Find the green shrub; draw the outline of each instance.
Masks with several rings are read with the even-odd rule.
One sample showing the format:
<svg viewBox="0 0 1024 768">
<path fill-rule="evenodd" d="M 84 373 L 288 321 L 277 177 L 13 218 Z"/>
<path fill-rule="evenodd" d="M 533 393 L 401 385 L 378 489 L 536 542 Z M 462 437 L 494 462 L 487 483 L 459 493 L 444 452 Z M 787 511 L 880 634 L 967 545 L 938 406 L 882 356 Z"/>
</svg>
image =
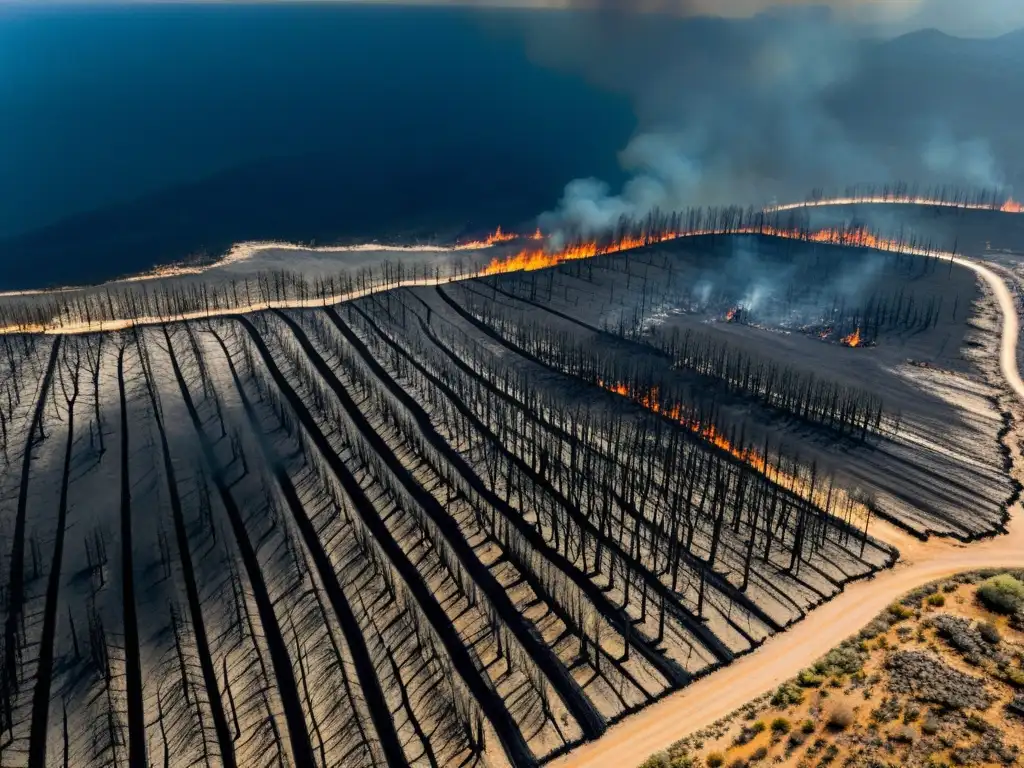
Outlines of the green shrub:
<svg viewBox="0 0 1024 768">
<path fill-rule="evenodd" d="M 640 768 L 671 768 L 669 757 L 666 752 L 660 752 L 649 757 L 645 762 L 641 764 Z"/>
<path fill-rule="evenodd" d="M 981 602 L 992 611 L 1005 614 L 1012 614 L 1024 608 L 1024 584 L 1008 574 L 1002 574 L 988 579 L 979 586 L 976 593 Z"/>
<path fill-rule="evenodd" d="M 706 761 L 708 768 L 721 768 L 725 763 L 725 758 L 723 754 L 718 752 L 714 752 L 707 755 Z"/>
<path fill-rule="evenodd" d="M 852 674 L 862 669 L 864 661 L 863 651 L 867 651 L 866 647 L 858 648 L 859 643 L 852 641 L 847 641 L 827 654 L 812 666 L 813 671 L 824 676 L 840 674 Z"/>
<path fill-rule="evenodd" d="M 802 687 L 819 687 L 824 683 L 824 678 L 810 669 L 805 669 L 800 671 L 797 678 L 797 683 Z"/>
<path fill-rule="evenodd" d="M 982 734 L 987 732 L 990 727 L 984 719 L 975 714 L 970 714 L 965 725 L 970 730 Z"/>
<path fill-rule="evenodd" d="M 1005 669 L 1005 678 L 1006 682 L 1018 689 L 1024 689 L 1024 669 L 1010 668 Z"/>
<path fill-rule="evenodd" d="M 761 746 L 754 751 L 751 755 L 750 760 L 753 762 L 758 762 L 763 760 L 767 758 L 769 750 L 765 746 Z"/>
<path fill-rule="evenodd" d="M 790 720 L 784 717 L 778 717 L 773 719 L 770 726 L 773 733 L 777 735 L 783 735 L 789 733 L 792 728 L 792 725 Z"/>
<path fill-rule="evenodd" d="M 900 603 L 894 603 L 889 606 L 888 610 L 890 617 L 896 621 L 906 620 L 914 615 L 913 609 Z"/>
<path fill-rule="evenodd" d="M 936 593 L 931 595 L 927 598 L 927 605 L 934 607 L 941 607 L 945 605 L 946 600 L 943 594 Z"/>
<path fill-rule="evenodd" d="M 805 734 L 810 734 L 814 732 L 816 727 L 814 721 L 809 719 L 803 721 L 801 725 L 801 731 Z"/>
<path fill-rule="evenodd" d="M 770 701 L 772 706 L 783 707 L 799 704 L 804 700 L 804 693 L 797 685 L 788 682 L 781 685 L 774 693 Z"/>
<path fill-rule="evenodd" d="M 758 734 L 765 731 L 767 727 L 766 723 L 762 720 L 758 720 L 751 725 L 751 730 Z"/>
</svg>

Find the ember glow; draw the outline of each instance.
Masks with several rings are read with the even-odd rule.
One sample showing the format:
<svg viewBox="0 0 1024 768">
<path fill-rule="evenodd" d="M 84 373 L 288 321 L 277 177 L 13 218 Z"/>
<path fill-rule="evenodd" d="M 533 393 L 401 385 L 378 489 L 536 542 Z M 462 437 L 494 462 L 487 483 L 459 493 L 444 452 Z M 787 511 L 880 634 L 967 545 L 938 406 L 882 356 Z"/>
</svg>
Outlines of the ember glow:
<svg viewBox="0 0 1024 768">
<path fill-rule="evenodd" d="M 1024 213 L 1024 203 L 1017 202 L 1013 198 L 1009 198 L 999 210 L 1006 213 Z"/>
<path fill-rule="evenodd" d="M 857 347 L 862 345 L 863 341 L 859 326 L 853 333 L 846 336 L 841 339 L 841 345 L 849 347 Z"/>
</svg>

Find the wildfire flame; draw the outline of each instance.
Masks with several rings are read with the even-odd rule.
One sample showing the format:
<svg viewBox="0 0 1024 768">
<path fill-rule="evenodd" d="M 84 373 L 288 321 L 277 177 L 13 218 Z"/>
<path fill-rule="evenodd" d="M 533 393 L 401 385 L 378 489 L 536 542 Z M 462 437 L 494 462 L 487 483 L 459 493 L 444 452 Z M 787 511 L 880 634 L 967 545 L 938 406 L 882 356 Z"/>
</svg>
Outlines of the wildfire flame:
<svg viewBox="0 0 1024 768">
<path fill-rule="evenodd" d="M 645 237 L 627 236 L 606 245 L 601 245 L 596 241 L 578 242 L 557 251 L 549 251 L 544 248 L 528 248 L 506 257 L 494 257 L 481 274 L 488 275 L 519 271 L 533 271 L 546 268 L 570 261 L 585 259 L 600 255 L 609 254 L 676 239 L 695 233 L 668 232 Z M 533 238 L 537 240 L 538 231 Z"/>
<path fill-rule="evenodd" d="M 841 339 L 841 344 L 848 347 L 857 347 L 863 345 L 861 334 L 859 326 L 853 333 L 846 336 Z"/>
<path fill-rule="evenodd" d="M 488 248 L 498 244 L 504 243 L 520 238 L 517 234 L 503 231 L 502 227 L 498 226 L 496 230 L 484 239 L 465 242 L 459 245 L 459 249 L 467 249 Z"/>
<path fill-rule="evenodd" d="M 1024 203 L 1017 202 L 1013 198 L 1009 198 L 1000 209 L 1001 212 L 1012 213 L 1024 213 Z"/>
<path fill-rule="evenodd" d="M 753 226 L 719 229 L 701 229 L 645 234 L 641 236 L 628 235 L 603 245 L 594 240 L 574 243 L 560 250 L 549 250 L 545 248 L 526 248 L 510 255 L 492 258 L 479 274 L 490 275 L 523 271 L 533 271 L 552 267 L 566 262 L 591 258 L 684 238 L 716 234 L 741 235 L 759 235 L 824 244 L 869 248 L 892 252 L 934 255 L 938 252 L 913 247 L 899 240 L 881 237 L 862 227 L 849 229 L 827 228 L 811 232 L 793 229 L 789 230 L 770 226 Z"/>
<path fill-rule="evenodd" d="M 725 317 L 727 322 L 732 322 L 735 318 L 739 310 L 739 307 L 728 310 Z"/>
<path fill-rule="evenodd" d="M 510 241 L 516 239 L 517 235 L 513 233 L 505 233 L 499 225 L 494 233 L 493 233 L 487 238 L 485 242 L 491 245 Z"/>
<path fill-rule="evenodd" d="M 765 457 L 751 449 L 740 449 L 735 447 L 724 434 L 713 425 L 706 425 L 684 413 L 683 407 L 678 403 L 666 406 L 662 405 L 659 395 L 659 389 L 656 385 L 645 390 L 636 390 L 624 383 L 612 383 L 599 380 L 597 384 L 608 391 L 628 398 L 634 402 L 655 413 L 661 414 L 679 423 L 706 441 L 750 465 L 763 473 L 767 468 Z"/>
<path fill-rule="evenodd" d="M 762 474 L 771 481 L 805 498 L 810 497 L 811 503 L 823 510 L 832 503 L 835 510 L 844 505 L 850 510 L 851 519 L 870 520 L 870 513 L 863 503 L 853 500 L 844 489 L 832 487 L 826 488 L 822 485 L 813 487 L 808 479 L 783 471 L 780 466 L 771 466 L 767 457 L 754 449 L 737 447 L 713 424 L 703 424 L 698 420 L 686 414 L 682 405 L 678 403 L 667 405 L 661 403 L 657 386 L 639 390 L 621 382 L 606 382 L 599 379 L 597 385 L 610 392 L 625 397 L 654 413 L 663 415 L 677 422 L 708 443 L 728 453 Z"/>
</svg>

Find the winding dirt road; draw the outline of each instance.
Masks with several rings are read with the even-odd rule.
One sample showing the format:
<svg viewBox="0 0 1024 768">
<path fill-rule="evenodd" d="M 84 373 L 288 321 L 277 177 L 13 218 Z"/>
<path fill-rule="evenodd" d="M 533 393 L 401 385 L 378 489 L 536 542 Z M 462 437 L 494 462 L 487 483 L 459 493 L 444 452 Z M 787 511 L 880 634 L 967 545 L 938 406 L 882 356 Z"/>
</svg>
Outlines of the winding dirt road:
<svg viewBox="0 0 1024 768">
<path fill-rule="evenodd" d="M 973 544 L 963 544 L 942 538 L 921 542 L 878 520 L 872 534 L 901 548 L 901 559 L 894 568 L 871 579 L 850 585 L 832 601 L 814 610 L 806 619 L 768 640 L 761 648 L 611 728 L 600 740 L 583 746 L 551 764 L 560 768 L 634 768 L 654 753 L 693 732 L 711 724 L 793 676 L 869 622 L 900 595 L 929 582 L 957 572 L 988 567 L 1024 567 L 1024 526 L 1015 518 L 1008 525 L 1008 534 Z M 988 267 L 957 256 L 952 261 L 974 271 L 991 287 L 1001 313 L 1000 368 L 1009 390 L 1024 404 L 1024 386 L 1016 360 L 1020 324 L 1014 300 L 1004 282 Z"/>
</svg>

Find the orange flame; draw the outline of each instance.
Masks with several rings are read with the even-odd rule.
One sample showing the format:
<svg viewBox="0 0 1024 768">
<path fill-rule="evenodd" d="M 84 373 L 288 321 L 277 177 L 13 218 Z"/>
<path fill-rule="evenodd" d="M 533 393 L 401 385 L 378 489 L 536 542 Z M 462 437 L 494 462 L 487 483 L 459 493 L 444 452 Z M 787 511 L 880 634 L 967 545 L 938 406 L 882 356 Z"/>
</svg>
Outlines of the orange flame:
<svg viewBox="0 0 1024 768">
<path fill-rule="evenodd" d="M 540 270 L 567 262 L 620 252 L 677 239 L 714 234 L 740 235 L 745 234 L 760 235 L 825 244 L 870 248 L 895 252 L 911 250 L 907 244 L 895 239 L 883 238 L 862 227 L 850 229 L 828 228 L 808 233 L 800 230 L 789 230 L 768 226 L 750 226 L 718 229 L 699 229 L 684 231 L 671 231 L 638 236 L 628 235 L 603 246 L 594 240 L 574 243 L 560 250 L 549 250 L 545 248 L 527 248 L 503 257 L 494 257 L 482 271 L 481 275 L 491 275 L 511 272 Z M 500 228 L 496 234 L 507 240 L 516 237 L 501 233 Z M 531 239 L 537 240 L 538 231 Z"/>
<path fill-rule="evenodd" d="M 488 237 L 485 242 L 490 245 L 510 241 L 517 238 L 517 235 L 513 233 L 505 233 L 499 225 L 495 232 Z"/>
<path fill-rule="evenodd" d="M 845 506 L 849 509 L 851 518 L 864 521 L 870 520 L 869 511 L 863 503 L 853 500 L 844 489 L 833 487 L 826 488 L 823 483 L 812 488 L 811 482 L 805 477 L 783 471 L 779 465 L 772 467 L 767 457 L 754 449 L 737 447 L 713 424 L 703 424 L 696 419 L 686 415 L 681 404 L 664 405 L 660 402 L 658 386 L 653 386 L 645 390 L 636 389 L 624 383 L 611 383 L 598 379 L 598 385 L 608 391 L 629 399 L 654 413 L 661 414 L 677 422 L 708 443 L 728 453 L 760 473 L 773 482 L 805 498 L 811 497 L 811 503 L 823 510 L 832 502 L 834 510 Z"/>
<path fill-rule="evenodd" d="M 863 343 L 859 327 L 855 331 L 855 332 L 846 336 L 841 339 L 841 344 L 848 347 L 857 347 L 862 345 Z"/>
<path fill-rule="evenodd" d="M 611 383 L 598 380 L 598 385 L 610 392 L 629 398 L 634 402 L 655 413 L 664 415 L 682 425 L 706 441 L 727 452 L 761 472 L 767 470 L 767 463 L 764 456 L 751 449 L 736 448 L 726 436 L 713 425 L 705 425 L 693 417 L 685 415 L 684 408 L 679 404 L 663 405 L 659 399 L 659 387 L 653 386 L 646 390 L 636 390 L 623 383 Z"/>
<path fill-rule="evenodd" d="M 609 254 L 676 239 L 695 233 L 667 232 L 644 237 L 626 236 L 619 240 L 606 245 L 600 245 L 595 241 L 587 241 L 572 244 L 558 251 L 549 251 L 543 248 L 528 248 L 506 257 L 494 257 L 481 274 L 488 275 L 519 271 L 533 271 L 546 268 L 570 261 L 585 259 L 600 255 Z M 542 239 L 543 235 L 538 230 L 531 239 Z"/>
<path fill-rule="evenodd" d="M 733 308 L 728 310 L 726 314 L 726 322 L 732 322 L 735 318 L 740 308 Z"/>
<path fill-rule="evenodd" d="M 1016 201 L 1011 196 L 1001 207 L 999 211 L 1009 213 L 1024 213 L 1024 204 Z"/>
<path fill-rule="evenodd" d="M 544 239 L 544 236 L 541 231 L 539 227 L 537 227 L 536 231 L 530 238 L 535 241 L 540 241 Z"/>
<path fill-rule="evenodd" d="M 519 238 L 517 234 L 503 231 L 500 225 L 495 231 L 482 240 L 469 241 L 459 245 L 459 249 L 487 248 L 497 244 L 508 242 Z"/>
</svg>

